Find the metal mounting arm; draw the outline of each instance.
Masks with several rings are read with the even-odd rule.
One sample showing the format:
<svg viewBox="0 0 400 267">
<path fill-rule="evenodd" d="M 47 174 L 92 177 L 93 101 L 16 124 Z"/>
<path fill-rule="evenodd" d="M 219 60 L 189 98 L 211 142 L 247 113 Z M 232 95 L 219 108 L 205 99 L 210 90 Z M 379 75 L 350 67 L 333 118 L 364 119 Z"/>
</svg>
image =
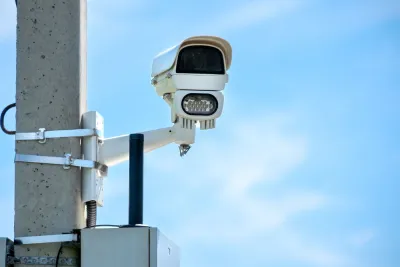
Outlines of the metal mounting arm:
<svg viewBox="0 0 400 267">
<path fill-rule="evenodd" d="M 195 139 L 195 127 L 188 129 L 183 128 L 178 124 L 174 124 L 174 127 L 163 128 L 155 130 L 143 132 L 144 136 L 144 152 L 146 153 L 171 143 L 187 146 L 194 143 Z M 129 134 L 105 139 L 99 149 L 100 155 L 100 162 L 110 167 L 129 160 Z"/>
</svg>

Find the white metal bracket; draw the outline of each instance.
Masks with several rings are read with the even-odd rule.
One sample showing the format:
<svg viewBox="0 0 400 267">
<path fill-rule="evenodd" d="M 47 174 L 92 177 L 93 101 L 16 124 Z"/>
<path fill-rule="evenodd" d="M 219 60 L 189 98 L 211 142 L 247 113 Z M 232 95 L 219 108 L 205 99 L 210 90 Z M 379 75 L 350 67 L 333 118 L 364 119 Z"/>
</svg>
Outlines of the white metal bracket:
<svg viewBox="0 0 400 267">
<path fill-rule="evenodd" d="M 45 143 L 46 139 L 55 138 L 61 138 L 82 137 L 89 137 L 94 136 L 101 137 L 104 135 L 97 129 L 84 129 L 62 130 L 58 130 L 48 131 L 47 132 L 45 128 L 39 128 L 39 132 L 23 133 L 16 133 L 15 136 L 15 140 L 17 141 L 38 140 L 39 143 Z"/>
<path fill-rule="evenodd" d="M 96 201 L 99 206 L 103 206 L 103 178 L 108 174 L 108 166 L 99 159 L 100 147 L 104 138 L 104 119 L 100 114 L 94 111 L 89 111 L 82 114 L 82 129 L 56 130 L 47 131 L 45 128 L 41 128 L 36 132 L 15 133 L 15 141 L 37 141 L 42 144 L 46 143 L 46 139 L 61 138 L 80 138 L 82 146 L 83 159 L 74 159 L 71 154 L 67 154 L 63 157 L 56 157 L 36 155 L 15 154 L 15 162 L 21 162 L 47 164 L 62 165 L 64 169 L 69 169 L 72 167 L 82 167 L 82 202 Z"/>
<path fill-rule="evenodd" d="M 190 147 L 195 141 L 195 132 L 196 128 L 194 126 L 190 129 L 182 128 L 180 124 L 176 123 L 171 127 L 158 129 L 141 133 L 144 135 L 144 152 L 146 153 L 171 143 L 175 143 L 180 145 L 180 155 L 183 156 L 189 151 Z M 100 157 L 99 161 L 110 167 L 128 160 L 129 158 L 129 135 L 118 136 L 110 138 L 106 138 L 100 148 Z"/>
<path fill-rule="evenodd" d="M 70 167 L 79 167 L 86 168 L 95 169 L 101 172 L 102 176 L 106 176 L 109 168 L 105 165 L 95 161 L 78 159 L 73 158 L 70 154 L 65 154 L 65 157 L 59 157 L 41 156 L 35 155 L 19 154 L 15 154 L 15 162 L 37 163 L 44 164 L 58 165 L 62 165 L 65 170 L 70 169 Z"/>
</svg>

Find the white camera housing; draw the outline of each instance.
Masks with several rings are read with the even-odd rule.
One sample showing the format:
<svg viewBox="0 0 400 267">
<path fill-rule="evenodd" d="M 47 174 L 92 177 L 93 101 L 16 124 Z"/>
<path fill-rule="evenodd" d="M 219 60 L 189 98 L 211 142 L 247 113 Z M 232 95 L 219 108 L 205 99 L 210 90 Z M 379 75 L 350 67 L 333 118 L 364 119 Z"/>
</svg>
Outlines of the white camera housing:
<svg viewBox="0 0 400 267">
<path fill-rule="evenodd" d="M 191 145 L 195 143 L 196 124 L 199 122 L 201 129 L 210 129 L 215 127 L 215 120 L 221 116 L 224 103 L 224 97 L 222 91 L 228 81 L 227 71 L 230 67 L 232 58 L 232 48 L 228 42 L 218 37 L 204 36 L 195 36 L 185 40 L 178 45 L 158 55 L 153 61 L 152 82 L 158 94 L 171 106 L 173 126 L 140 133 L 144 135 L 143 152 L 149 152 L 171 143 L 179 144 L 179 150 L 181 157 L 189 151 Z M 96 112 L 86 112 L 82 118 L 84 129 L 98 130 L 98 136 L 83 136 L 83 158 L 96 164 L 100 163 L 105 166 L 110 167 L 129 160 L 130 140 L 130 135 L 125 135 L 108 138 L 103 138 L 104 118 Z M 83 202 L 96 201 L 98 206 L 103 206 L 103 173 L 91 168 L 83 168 L 82 198 Z"/>
<path fill-rule="evenodd" d="M 215 127 L 215 120 L 221 115 L 223 107 L 224 99 L 222 92 L 228 80 L 228 76 L 227 72 L 230 67 L 232 59 L 232 49 L 229 43 L 225 40 L 221 38 L 213 36 L 194 36 L 184 40 L 179 44 L 161 53 L 154 58 L 152 69 L 152 83 L 155 88 L 158 95 L 163 97 L 166 102 L 171 106 L 172 112 L 171 119 L 173 123 L 179 122 L 185 128 L 192 128 L 196 122 L 200 122 L 200 129 L 210 129 Z M 198 110 L 202 108 L 207 108 L 211 113 L 188 113 L 184 108 L 183 102 L 186 96 L 193 95 L 203 96 L 209 100 L 208 102 L 198 97 L 198 103 L 192 99 L 188 101 L 193 103 L 192 108 Z"/>
</svg>

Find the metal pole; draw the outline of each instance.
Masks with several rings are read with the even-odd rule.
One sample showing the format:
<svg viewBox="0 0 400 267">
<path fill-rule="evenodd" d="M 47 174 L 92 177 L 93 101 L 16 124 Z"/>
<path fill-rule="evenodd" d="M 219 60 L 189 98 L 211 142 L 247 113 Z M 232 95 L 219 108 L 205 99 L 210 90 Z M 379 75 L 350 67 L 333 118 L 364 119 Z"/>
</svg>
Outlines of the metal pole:
<svg viewBox="0 0 400 267">
<path fill-rule="evenodd" d="M 129 226 L 134 226 L 139 224 L 143 224 L 143 160 L 144 152 L 143 148 L 144 142 L 144 134 L 130 134 L 129 151 Z"/>
<path fill-rule="evenodd" d="M 50 0 L 38 0 L 34 1 L 18 1 L 17 16 L 17 36 L 16 49 L 17 53 L 16 90 L 16 132 L 37 132 L 40 127 L 47 130 L 65 130 L 81 128 L 81 118 L 86 109 L 86 0 L 70 0 L 66 1 Z M 81 198 L 81 171 L 78 167 L 64 170 L 62 166 L 44 164 L 16 162 L 15 167 L 15 218 L 14 237 L 53 235 L 71 232 L 73 229 L 85 228 L 84 205 Z M 63 157 L 66 152 L 77 158 L 81 158 L 80 138 L 62 138 L 58 139 L 49 139 L 43 144 L 36 141 L 16 141 L 16 153 L 56 157 Z M 43 257 L 43 261 L 48 262 L 59 254 L 60 243 L 15 246 L 15 256 L 30 260 L 34 257 Z M 78 251 L 69 247 L 63 247 L 60 257 L 78 258 Z M 20 263 L 19 267 L 29 266 L 27 263 Z M 33 264 L 28 267 L 42 266 Z"/>
</svg>

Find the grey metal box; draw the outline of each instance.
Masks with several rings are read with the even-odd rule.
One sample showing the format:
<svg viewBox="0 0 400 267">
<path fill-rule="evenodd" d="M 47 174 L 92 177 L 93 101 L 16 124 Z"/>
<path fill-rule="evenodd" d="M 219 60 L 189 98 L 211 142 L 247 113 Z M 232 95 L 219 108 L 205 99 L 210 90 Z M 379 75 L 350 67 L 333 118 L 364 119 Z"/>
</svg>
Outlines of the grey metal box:
<svg viewBox="0 0 400 267">
<path fill-rule="evenodd" d="M 13 242 L 7 238 L 0 237 L 0 267 L 6 267 L 10 265 L 7 265 L 7 258 L 8 256 L 12 257 L 14 256 L 13 249 Z"/>
<path fill-rule="evenodd" d="M 178 247 L 164 236 L 157 228 L 149 227 L 135 227 L 133 228 L 119 228 L 97 229 L 83 229 L 81 232 L 81 267 L 180 267 L 180 251 Z"/>
</svg>

